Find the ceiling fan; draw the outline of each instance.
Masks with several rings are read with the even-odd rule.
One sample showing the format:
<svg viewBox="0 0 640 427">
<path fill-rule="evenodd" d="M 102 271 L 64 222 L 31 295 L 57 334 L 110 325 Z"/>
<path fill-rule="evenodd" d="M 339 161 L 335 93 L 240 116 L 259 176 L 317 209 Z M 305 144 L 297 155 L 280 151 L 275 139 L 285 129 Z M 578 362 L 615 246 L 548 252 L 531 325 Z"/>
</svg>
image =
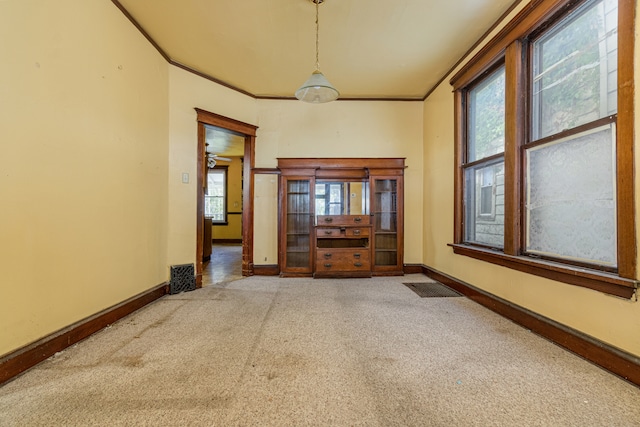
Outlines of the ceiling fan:
<svg viewBox="0 0 640 427">
<path fill-rule="evenodd" d="M 225 161 L 229 162 L 233 160 L 231 158 L 223 157 L 217 155 L 209 152 L 206 152 L 207 160 L 207 167 L 212 168 L 216 165 L 217 161 Z"/>
</svg>

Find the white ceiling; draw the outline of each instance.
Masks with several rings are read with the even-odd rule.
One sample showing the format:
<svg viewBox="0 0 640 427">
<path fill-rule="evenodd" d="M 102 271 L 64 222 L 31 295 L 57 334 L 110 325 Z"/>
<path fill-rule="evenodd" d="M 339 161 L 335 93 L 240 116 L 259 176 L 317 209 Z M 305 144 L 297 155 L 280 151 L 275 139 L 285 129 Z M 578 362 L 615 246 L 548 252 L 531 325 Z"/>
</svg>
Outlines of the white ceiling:
<svg viewBox="0 0 640 427">
<path fill-rule="evenodd" d="M 341 94 L 341 98 L 422 99 L 473 45 L 512 4 L 515 0 L 326 0 L 320 6 L 320 69 Z M 123 7 L 171 60 L 257 97 L 293 97 L 294 92 L 309 76 L 315 67 L 315 4 L 310 0 L 111 0 Z"/>
</svg>

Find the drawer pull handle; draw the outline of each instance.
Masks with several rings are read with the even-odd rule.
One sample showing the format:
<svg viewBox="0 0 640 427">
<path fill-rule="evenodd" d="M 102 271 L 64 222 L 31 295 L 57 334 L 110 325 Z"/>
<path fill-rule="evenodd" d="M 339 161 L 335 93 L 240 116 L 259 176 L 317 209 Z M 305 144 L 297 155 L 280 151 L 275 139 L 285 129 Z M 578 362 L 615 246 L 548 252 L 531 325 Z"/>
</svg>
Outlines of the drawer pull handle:
<svg viewBox="0 0 640 427">
<path fill-rule="evenodd" d="M 324 267 L 328 268 L 332 267 L 332 264 L 330 263 L 326 263 L 325 262 Z"/>
<path fill-rule="evenodd" d="M 361 231 L 362 230 L 357 229 L 353 231 L 354 235 L 360 235 Z"/>
<path fill-rule="evenodd" d="M 355 258 L 359 259 L 361 256 L 361 254 L 359 253 L 355 253 L 353 254 L 354 258 Z"/>
<path fill-rule="evenodd" d="M 328 259 L 332 257 L 332 254 L 330 253 L 325 253 L 324 256 L 327 260 Z"/>
<path fill-rule="evenodd" d="M 326 230 L 324 231 L 325 235 L 331 235 L 332 233 L 332 231 L 330 230 Z"/>
<path fill-rule="evenodd" d="M 355 265 L 353 266 L 358 267 L 362 267 L 363 264 L 359 262 L 357 262 L 353 264 Z"/>
<path fill-rule="evenodd" d="M 325 222 L 329 222 L 329 223 L 333 221 L 333 219 L 329 217 L 325 217 L 324 220 Z"/>
<path fill-rule="evenodd" d="M 354 222 L 359 223 L 363 220 L 362 219 L 361 217 L 356 217 L 355 219 L 354 217 Z"/>
</svg>

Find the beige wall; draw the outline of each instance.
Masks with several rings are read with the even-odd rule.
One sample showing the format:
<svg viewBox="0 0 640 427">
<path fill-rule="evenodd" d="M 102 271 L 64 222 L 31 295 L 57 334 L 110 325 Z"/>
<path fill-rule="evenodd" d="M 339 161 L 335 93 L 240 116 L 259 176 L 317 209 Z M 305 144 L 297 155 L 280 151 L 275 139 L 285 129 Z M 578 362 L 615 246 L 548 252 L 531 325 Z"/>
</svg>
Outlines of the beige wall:
<svg viewBox="0 0 640 427">
<path fill-rule="evenodd" d="M 195 107 L 258 126 L 255 167 L 273 168 L 277 166 L 277 157 L 406 157 L 408 167 L 405 172 L 405 263 L 421 263 L 422 255 L 422 143 L 422 102 L 338 102 L 321 105 L 311 105 L 289 100 L 256 100 L 215 84 L 171 65 L 170 70 L 170 116 L 171 139 L 169 161 L 169 235 L 168 264 L 195 263 L 196 209 L 196 190 L 195 185 L 197 136 Z M 277 195 L 272 186 L 271 177 L 256 183 L 254 237 L 254 264 L 277 264 Z M 189 173 L 192 181 L 188 184 L 180 183 L 183 172 Z M 268 198 L 259 193 L 261 187 L 274 197 Z"/>
<path fill-rule="evenodd" d="M 278 157 L 407 157 L 408 168 L 405 172 L 405 263 L 420 263 L 422 258 L 422 142 L 422 102 L 338 102 L 322 105 L 311 105 L 293 101 L 256 100 L 201 78 L 176 67 L 170 66 L 170 122 L 171 138 L 169 160 L 169 236 L 168 264 L 195 263 L 196 210 L 195 163 L 197 136 L 195 107 L 258 126 L 255 167 L 276 168 Z M 277 260 L 277 239 L 271 238 L 277 230 L 277 193 L 273 199 L 260 198 L 260 204 L 265 214 L 255 215 L 254 264 L 274 264 Z M 190 173 L 190 184 L 181 183 L 181 174 Z"/>
<path fill-rule="evenodd" d="M 447 245 L 453 241 L 453 226 L 454 118 L 453 114 L 454 104 L 452 89 L 447 80 L 424 102 L 424 158 L 425 165 L 424 188 L 424 264 L 469 283 L 491 293 L 634 354 L 640 356 L 640 340 L 637 335 L 640 324 L 640 305 L 634 300 L 626 300 L 610 296 L 591 290 L 541 278 L 459 255 L 455 255 Z M 640 147 L 635 147 L 636 165 L 640 163 Z M 640 198 L 636 197 L 636 212 L 640 212 Z M 640 182 L 636 173 L 636 189 L 640 188 Z M 636 75 L 640 70 L 636 54 Z M 637 113 L 636 127 L 640 125 Z"/>
<path fill-rule="evenodd" d="M 167 242 L 168 64 L 110 1 L 44 0 L 5 0 L 0 3 L 0 56 L 4 59 L 0 71 L 0 194 L 0 272 L 0 356 L 168 280 L 166 248 Z"/>
<path fill-rule="evenodd" d="M 255 124 L 257 120 L 255 99 L 214 83 L 174 66 L 169 66 L 170 92 L 169 120 L 170 130 L 169 165 L 169 196 L 168 265 L 195 263 L 196 241 L 196 214 L 197 116 L 194 108 L 198 108 L 250 124 Z M 182 183 L 182 173 L 188 173 L 190 178 L 189 183 Z"/>
<path fill-rule="evenodd" d="M 278 211 L 278 205 L 277 201 L 278 193 L 278 175 L 272 174 L 256 174 L 254 182 L 254 209 L 255 213 L 254 222 L 254 264 L 259 265 L 274 265 L 278 263 L 278 252 L 277 243 L 278 239 L 277 230 L 277 223 L 273 223 L 274 218 L 277 219 Z"/>
<path fill-rule="evenodd" d="M 405 263 L 422 263 L 423 191 L 423 169 L 422 118 L 423 104 L 418 102 L 346 101 L 339 101 L 327 104 L 306 104 L 296 101 L 258 100 L 258 129 L 256 147 L 256 167 L 277 167 L 277 157 L 406 157 L 405 184 Z M 255 240 L 267 240 L 270 231 L 266 228 L 268 224 L 277 224 L 277 218 L 259 218 L 265 227 L 256 228 Z M 277 242 L 273 241 L 269 252 L 277 251 Z M 260 257 L 255 262 L 260 263 Z"/>
</svg>

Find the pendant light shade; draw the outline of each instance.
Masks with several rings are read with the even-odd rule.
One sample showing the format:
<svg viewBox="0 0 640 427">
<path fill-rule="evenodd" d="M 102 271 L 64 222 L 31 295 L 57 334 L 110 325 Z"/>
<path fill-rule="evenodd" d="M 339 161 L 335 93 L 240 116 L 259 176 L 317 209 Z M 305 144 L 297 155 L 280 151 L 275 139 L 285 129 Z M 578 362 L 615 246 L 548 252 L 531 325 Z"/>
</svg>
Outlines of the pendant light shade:
<svg viewBox="0 0 640 427">
<path fill-rule="evenodd" d="M 331 84 L 319 70 L 315 70 L 309 78 L 295 93 L 296 98 L 302 101 L 312 103 L 323 103 L 333 101 L 337 99 L 339 95 L 339 93 Z"/>
<path fill-rule="evenodd" d="M 316 4 L 316 69 L 307 80 L 295 93 L 296 98 L 304 102 L 313 103 L 323 103 L 337 100 L 339 93 L 320 71 L 319 66 L 319 4 L 325 0 L 310 0 Z"/>
</svg>

